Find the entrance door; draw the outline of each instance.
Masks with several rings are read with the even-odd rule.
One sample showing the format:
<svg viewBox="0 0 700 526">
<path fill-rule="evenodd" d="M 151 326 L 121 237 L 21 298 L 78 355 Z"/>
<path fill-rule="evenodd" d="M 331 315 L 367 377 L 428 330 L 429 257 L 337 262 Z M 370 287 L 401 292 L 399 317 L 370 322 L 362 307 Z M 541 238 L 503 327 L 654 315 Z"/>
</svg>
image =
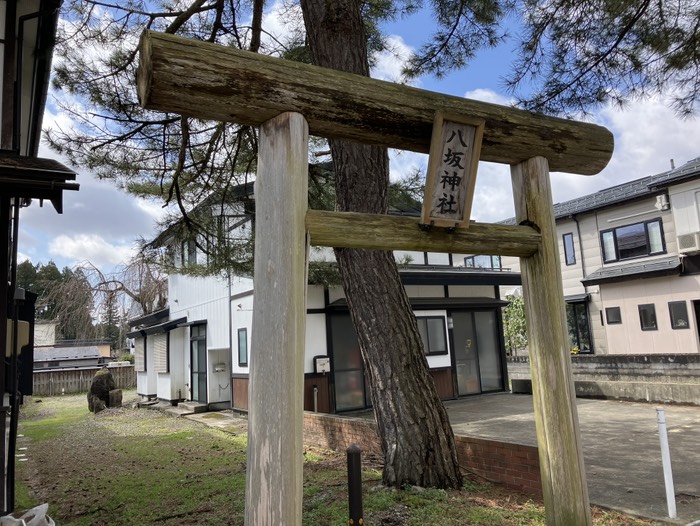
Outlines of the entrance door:
<svg viewBox="0 0 700 526">
<path fill-rule="evenodd" d="M 345 411 L 366 408 L 366 390 L 362 359 L 356 334 L 349 314 L 334 314 L 331 318 L 332 350 L 335 403 L 335 411 Z"/>
<path fill-rule="evenodd" d="M 470 312 L 452 312 L 451 316 L 453 323 L 452 335 L 454 350 L 457 391 L 459 396 L 491 391 L 498 391 L 504 389 L 500 339 L 499 341 L 496 314 L 495 310 Z"/>
<path fill-rule="evenodd" d="M 476 337 L 473 313 L 469 312 L 452 312 L 453 328 L 452 332 L 454 345 L 455 366 L 458 396 L 480 393 L 481 389 L 479 377 L 479 366 Z"/>
<path fill-rule="evenodd" d="M 206 325 L 193 325 L 190 329 L 190 344 L 191 384 L 192 400 L 206 404 L 207 402 L 207 370 L 206 347 Z"/>
</svg>

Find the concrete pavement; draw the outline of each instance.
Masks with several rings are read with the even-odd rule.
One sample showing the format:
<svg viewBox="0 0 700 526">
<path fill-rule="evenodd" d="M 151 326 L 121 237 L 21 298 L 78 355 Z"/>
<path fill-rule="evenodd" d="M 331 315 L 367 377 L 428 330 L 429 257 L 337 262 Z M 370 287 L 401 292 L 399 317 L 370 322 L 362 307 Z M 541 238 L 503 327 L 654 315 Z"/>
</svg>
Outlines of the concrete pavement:
<svg viewBox="0 0 700 526">
<path fill-rule="evenodd" d="M 664 482 L 656 410 L 661 404 L 651 404 L 605 400 L 576 399 L 590 499 L 593 504 L 659 520 L 669 521 Z M 532 395 L 499 393 L 451 401 L 445 404 L 456 434 L 501 440 L 537 446 Z M 700 520 L 700 407 L 664 405 L 675 489 L 678 520 L 673 522 L 685 524 Z"/>
</svg>

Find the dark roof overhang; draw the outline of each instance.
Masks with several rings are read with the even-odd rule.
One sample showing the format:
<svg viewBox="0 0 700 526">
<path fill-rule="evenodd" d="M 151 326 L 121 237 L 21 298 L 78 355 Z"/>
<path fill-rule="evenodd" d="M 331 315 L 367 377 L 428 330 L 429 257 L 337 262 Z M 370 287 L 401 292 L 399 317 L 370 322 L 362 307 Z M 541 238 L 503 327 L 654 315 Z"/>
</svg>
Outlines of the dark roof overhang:
<svg viewBox="0 0 700 526">
<path fill-rule="evenodd" d="M 639 279 L 673 275 L 680 275 L 681 269 L 681 263 L 677 255 L 665 258 L 633 264 L 629 264 L 621 266 L 602 268 L 590 274 L 580 282 L 585 286 L 626 281 L 635 279 Z"/>
<path fill-rule="evenodd" d="M 168 332 L 176 328 L 184 326 L 187 322 L 187 317 L 184 317 L 165 322 L 160 324 L 138 329 L 127 334 L 127 337 L 132 338 Z"/>
<path fill-rule="evenodd" d="M 76 173 L 59 162 L 53 159 L 24 156 L 6 150 L 0 152 L 0 195 L 16 198 L 29 199 L 49 200 L 59 214 L 63 212 L 63 190 L 79 190 L 79 185 L 75 183 Z"/>
<path fill-rule="evenodd" d="M 139 317 L 131 319 L 129 323 L 131 327 L 146 326 L 155 324 L 169 317 L 169 307 L 164 309 L 148 314 L 143 315 Z"/>
<path fill-rule="evenodd" d="M 492 286 L 501 285 L 521 285 L 521 277 L 520 273 L 507 271 L 486 271 L 471 269 L 467 269 L 463 267 L 434 267 L 432 268 L 400 269 L 400 277 L 404 285 L 488 285 Z"/>
<path fill-rule="evenodd" d="M 564 299 L 566 303 L 573 303 L 586 302 L 590 301 L 591 297 L 589 293 L 581 293 L 583 294 L 579 294 L 569 295 L 565 296 Z"/>
<path fill-rule="evenodd" d="M 410 298 L 410 304 L 413 309 L 439 310 L 452 309 L 474 309 L 504 307 L 510 303 L 507 301 L 494 298 L 482 297 L 476 297 L 472 298 Z M 347 299 L 341 298 L 328 305 L 328 310 L 348 310 Z"/>
</svg>

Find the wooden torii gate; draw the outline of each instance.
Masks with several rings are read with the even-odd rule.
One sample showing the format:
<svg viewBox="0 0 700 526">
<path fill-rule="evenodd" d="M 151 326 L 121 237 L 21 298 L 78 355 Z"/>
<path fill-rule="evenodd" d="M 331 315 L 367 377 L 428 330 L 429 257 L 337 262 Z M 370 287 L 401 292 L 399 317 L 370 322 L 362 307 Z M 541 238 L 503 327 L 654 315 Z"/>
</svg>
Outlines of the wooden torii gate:
<svg viewBox="0 0 700 526">
<path fill-rule="evenodd" d="M 459 98 L 147 30 L 141 37 L 138 91 L 140 103 L 146 108 L 205 119 L 260 126 L 258 172 L 256 180 L 255 294 L 250 371 L 249 449 L 247 470 L 246 523 L 252 525 L 301 524 L 303 449 L 303 371 L 308 243 L 321 246 L 506 255 L 520 257 L 528 329 L 533 392 L 542 483 L 548 525 L 591 525 L 570 360 L 549 175 L 550 170 L 592 175 L 603 169 L 611 157 L 614 141 L 609 131 L 599 126 L 538 115 L 512 108 Z M 307 210 L 307 154 L 309 133 L 321 137 L 346 139 L 427 153 L 436 110 L 485 121 L 481 160 L 510 164 L 518 226 L 470 224 L 468 229 L 421 231 L 417 219 Z"/>
</svg>

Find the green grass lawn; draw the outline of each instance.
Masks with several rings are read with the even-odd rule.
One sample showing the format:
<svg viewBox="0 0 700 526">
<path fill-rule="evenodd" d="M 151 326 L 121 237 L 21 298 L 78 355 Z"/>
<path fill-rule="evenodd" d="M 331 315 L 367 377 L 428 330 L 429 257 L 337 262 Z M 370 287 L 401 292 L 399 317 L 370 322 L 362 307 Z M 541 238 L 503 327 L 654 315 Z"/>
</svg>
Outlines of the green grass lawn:
<svg viewBox="0 0 700 526">
<path fill-rule="evenodd" d="M 176 525 L 243 525 L 245 496 L 246 434 L 230 434 L 183 418 L 176 419 L 147 409 L 111 409 L 95 415 L 88 412 L 85 396 L 46 397 L 28 403 L 22 411 L 18 447 L 25 447 L 27 461 L 18 462 L 17 509 L 25 509 L 43 502 L 50 503 L 49 515 L 61 526 Z M 544 511 L 541 503 L 478 480 L 469 480 L 460 491 L 412 488 L 390 489 L 381 486 L 381 467 L 367 462 L 363 477 L 365 523 L 369 525 L 477 525 L 481 526 L 544 525 Z M 347 487 L 344 455 L 310 449 L 305 455 L 303 518 L 304 525 L 347 525 Z M 653 524 L 623 515 L 594 510 L 595 524 L 637 526 Z"/>
</svg>

